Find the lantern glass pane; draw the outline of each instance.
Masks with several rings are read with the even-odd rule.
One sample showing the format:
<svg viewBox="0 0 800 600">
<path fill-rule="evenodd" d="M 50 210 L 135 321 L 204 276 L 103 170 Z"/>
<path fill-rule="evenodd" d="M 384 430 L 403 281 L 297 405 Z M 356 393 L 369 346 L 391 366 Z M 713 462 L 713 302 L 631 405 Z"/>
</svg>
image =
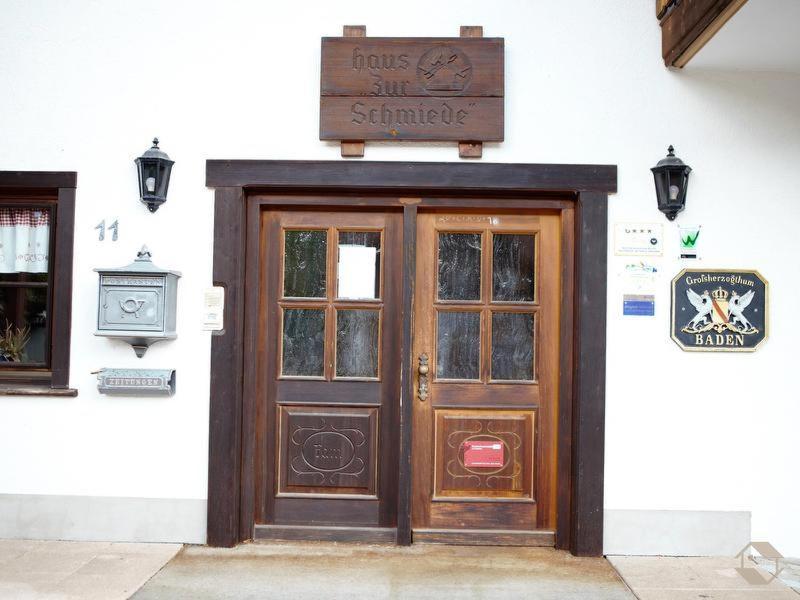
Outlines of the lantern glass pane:
<svg viewBox="0 0 800 600">
<path fill-rule="evenodd" d="M 165 199 L 169 182 L 169 165 L 162 162 L 158 166 L 157 185 L 157 194 L 159 198 Z"/>
<path fill-rule="evenodd" d="M 143 178 L 142 182 L 144 193 L 149 196 L 153 196 L 157 194 L 159 181 L 157 164 L 150 161 L 144 164 L 143 174 Z"/>
</svg>

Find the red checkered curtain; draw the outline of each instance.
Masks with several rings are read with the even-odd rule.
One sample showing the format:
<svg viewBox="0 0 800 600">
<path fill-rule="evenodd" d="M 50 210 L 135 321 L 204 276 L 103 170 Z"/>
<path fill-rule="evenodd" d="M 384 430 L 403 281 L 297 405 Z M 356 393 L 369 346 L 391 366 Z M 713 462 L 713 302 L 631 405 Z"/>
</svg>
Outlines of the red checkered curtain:
<svg viewBox="0 0 800 600">
<path fill-rule="evenodd" d="M 48 269 L 48 261 L 50 230 L 49 212 L 45 210 L 32 208 L 0 208 L 0 273 L 46 273 Z"/>
</svg>

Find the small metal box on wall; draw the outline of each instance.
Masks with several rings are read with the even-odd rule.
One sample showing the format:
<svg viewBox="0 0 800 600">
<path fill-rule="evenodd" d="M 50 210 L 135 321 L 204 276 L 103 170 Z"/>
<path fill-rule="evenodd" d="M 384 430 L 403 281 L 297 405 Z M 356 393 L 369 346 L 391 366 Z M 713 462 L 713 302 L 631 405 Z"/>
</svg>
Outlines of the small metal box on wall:
<svg viewBox="0 0 800 600">
<path fill-rule="evenodd" d="M 97 330 L 95 335 L 119 339 L 132 345 L 137 356 L 142 357 L 150 345 L 158 341 L 176 338 L 176 317 L 177 283 L 181 273 L 156 267 L 151 260 L 151 254 L 146 247 L 142 247 L 133 263 L 121 268 L 95 269 L 99 274 L 99 294 Z"/>
</svg>

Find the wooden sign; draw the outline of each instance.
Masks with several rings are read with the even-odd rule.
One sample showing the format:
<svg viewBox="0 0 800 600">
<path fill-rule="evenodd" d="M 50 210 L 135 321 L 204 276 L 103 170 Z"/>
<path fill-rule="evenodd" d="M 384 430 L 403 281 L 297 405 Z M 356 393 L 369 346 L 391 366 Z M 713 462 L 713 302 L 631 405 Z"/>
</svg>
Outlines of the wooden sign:
<svg viewBox="0 0 800 600">
<path fill-rule="evenodd" d="M 671 333 L 673 339 L 684 351 L 753 351 L 767 338 L 768 316 L 768 283 L 757 271 L 685 269 L 674 278 L 672 284 L 672 300 Z"/>
<path fill-rule="evenodd" d="M 469 156 L 480 156 L 480 142 L 504 140 L 504 42 L 502 38 L 463 37 L 457 38 L 387 38 L 342 37 L 322 39 L 321 66 L 320 139 L 342 141 L 357 144 L 366 140 L 452 141 L 472 144 L 461 149 Z M 363 145 L 354 147 L 343 144 L 343 156 L 363 155 Z M 480 28 L 462 28 L 462 35 L 480 35 Z M 364 29 L 345 28 L 351 35 Z"/>
</svg>

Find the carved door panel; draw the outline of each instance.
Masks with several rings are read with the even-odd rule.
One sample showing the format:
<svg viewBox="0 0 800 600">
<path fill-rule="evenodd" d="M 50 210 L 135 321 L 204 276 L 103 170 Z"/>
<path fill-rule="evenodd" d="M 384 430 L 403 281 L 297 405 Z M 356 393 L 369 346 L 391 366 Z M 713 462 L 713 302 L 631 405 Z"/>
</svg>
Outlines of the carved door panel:
<svg viewBox="0 0 800 600">
<path fill-rule="evenodd" d="M 261 246 L 262 264 L 261 313 L 258 384 L 257 471 L 256 523 L 285 526 L 396 526 L 397 448 L 399 408 L 399 387 L 401 218 L 400 214 L 367 212 L 274 211 L 263 212 Z"/>
<path fill-rule="evenodd" d="M 412 458 L 413 470 L 412 525 L 415 540 L 452 534 L 463 541 L 471 528 L 502 542 L 508 531 L 542 533 L 538 540 L 552 540 L 555 527 L 556 446 L 560 281 L 559 218 L 555 215 L 419 213 L 418 220 L 414 331 L 414 357 L 417 369 L 417 394 L 413 401 Z"/>
</svg>

